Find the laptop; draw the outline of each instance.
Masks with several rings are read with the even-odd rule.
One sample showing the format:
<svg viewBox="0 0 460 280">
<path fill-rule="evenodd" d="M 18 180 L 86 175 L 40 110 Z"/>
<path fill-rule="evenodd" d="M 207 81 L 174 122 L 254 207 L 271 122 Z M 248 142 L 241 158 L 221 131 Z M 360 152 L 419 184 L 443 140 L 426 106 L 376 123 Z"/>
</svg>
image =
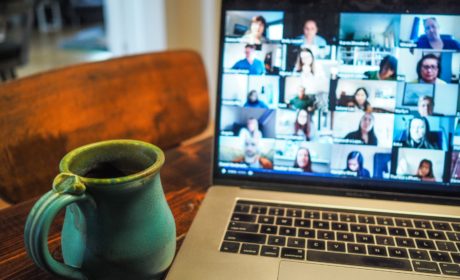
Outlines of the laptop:
<svg viewBox="0 0 460 280">
<path fill-rule="evenodd" d="M 278 279 L 282 280 L 329 279 L 460 279 L 460 114 L 459 85 L 460 63 L 460 5 L 455 1 L 411 1 L 381 0 L 349 1 L 339 0 L 305 1 L 292 0 L 266 1 L 223 0 L 222 10 L 213 168 L 213 182 L 169 272 L 167 279 Z"/>
</svg>

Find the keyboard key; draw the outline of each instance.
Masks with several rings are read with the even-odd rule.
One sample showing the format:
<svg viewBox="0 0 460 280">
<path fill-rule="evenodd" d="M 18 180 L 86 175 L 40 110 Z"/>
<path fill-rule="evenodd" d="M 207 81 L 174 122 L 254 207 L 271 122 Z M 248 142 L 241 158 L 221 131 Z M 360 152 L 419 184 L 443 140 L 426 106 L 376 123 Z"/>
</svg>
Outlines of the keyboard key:
<svg viewBox="0 0 460 280">
<path fill-rule="evenodd" d="M 304 218 L 315 219 L 319 219 L 320 217 L 320 213 L 316 211 L 305 211 L 304 214 Z"/>
<path fill-rule="evenodd" d="M 347 243 L 347 248 L 349 253 L 362 254 L 366 254 L 366 249 L 365 245 L 352 243 Z"/>
<path fill-rule="evenodd" d="M 258 223 L 263 224 L 274 224 L 274 219 L 275 221 L 274 217 L 266 216 L 259 216 L 258 221 Z"/>
<path fill-rule="evenodd" d="M 392 246 L 396 245 L 395 244 L 393 237 L 385 236 L 376 236 L 376 243 L 380 245 Z"/>
<path fill-rule="evenodd" d="M 418 229 L 408 229 L 407 231 L 410 237 L 419 238 L 426 238 L 426 235 L 424 230 Z"/>
<path fill-rule="evenodd" d="M 279 235 L 292 236 L 296 236 L 296 228 L 290 227 L 280 227 L 279 230 Z"/>
<path fill-rule="evenodd" d="M 413 227 L 413 224 L 411 220 L 405 219 L 395 219 L 396 226 L 403 227 Z"/>
<path fill-rule="evenodd" d="M 381 246 L 369 245 L 367 246 L 368 252 L 371 255 L 383 256 L 387 256 L 387 252 L 385 247 Z"/>
<path fill-rule="evenodd" d="M 349 227 L 348 228 L 348 224 L 344 223 L 334 222 L 331 224 L 331 228 L 334 230 L 339 231 L 348 231 Z"/>
<path fill-rule="evenodd" d="M 430 221 L 429 221 L 418 220 L 414 221 L 414 224 L 416 228 L 427 229 L 432 229 L 432 227 Z"/>
<path fill-rule="evenodd" d="M 453 262 L 458 263 L 460 264 L 460 253 L 451 253 L 451 255 Z"/>
<path fill-rule="evenodd" d="M 257 224 L 246 223 L 238 222 L 230 222 L 228 229 L 229 230 L 247 232 L 252 232 L 257 233 L 259 229 L 259 225 Z"/>
<path fill-rule="evenodd" d="M 388 226 L 392 226 L 394 225 L 393 220 L 392 218 L 388 217 L 377 217 L 377 224 L 382 225 Z"/>
<path fill-rule="evenodd" d="M 270 206 L 269 215 L 282 216 L 284 216 L 285 210 L 283 208 L 279 208 L 271 207 Z"/>
<path fill-rule="evenodd" d="M 452 223 L 452 227 L 454 231 L 459 232 L 460 232 L 460 223 Z"/>
<path fill-rule="evenodd" d="M 371 235 L 360 234 L 356 234 L 356 242 L 359 243 L 374 244 L 374 237 Z"/>
<path fill-rule="evenodd" d="M 260 246 L 260 245 L 255 244 L 251 244 L 243 243 L 241 247 L 240 253 L 242 254 L 257 255 L 259 254 Z"/>
<path fill-rule="evenodd" d="M 460 266 L 455 264 L 450 264 L 443 263 L 439 264 L 441 270 L 443 274 L 448 275 L 456 276 L 460 276 Z"/>
<path fill-rule="evenodd" d="M 437 264 L 433 262 L 419 261 L 412 261 L 413 266 L 415 271 L 417 272 L 426 273 L 440 274 L 441 273 Z"/>
<path fill-rule="evenodd" d="M 279 255 L 280 248 L 276 246 L 262 246 L 260 255 L 263 256 L 274 257 L 278 257 Z"/>
<path fill-rule="evenodd" d="M 389 234 L 395 236 L 407 236 L 406 231 L 404 228 L 390 227 L 388 229 Z"/>
<path fill-rule="evenodd" d="M 238 213 L 234 213 L 232 216 L 231 220 L 233 221 L 242 222 L 251 222 L 251 223 L 256 221 L 256 215 L 246 214 Z"/>
<path fill-rule="evenodd" d="M 446 252 L 435 251 L 431 251 L 429 252 L 433 261 L 444 262 L 452 262 L 452 261 L 448 253 Z"/>
<path fill-rule="evenodd" d="M 311 221 L 307 219 L 295 219 L 294 224 L 297 227 L 303 227 L 307 228 L 311 227 Z"/>
<path fill-rule="evenodd" d="M 292 226 L 292 218 L 283 218 L 279 217 L 276 219 L 276 223 L 277 225 Z"/>
<path fill-rule="evenodd" d="M 407 258 L 409 257 L 407 249 L 401 248 L 389 247 L 388 250 L 389 254 L 391 257 L 402 258 Z"/>
<path fill-rule="evenodd" d="M 430 260 L 429 256 L 427 252 L 428 251 L 423 250 L 411 249 L 409 249 L 409 254 L 412 259 L 423 260 Z"/>
<path fill-rule="evenodd" d="M 297 238 L 288 238 L 287 246 L 290 247 L 301 248 L 305 248 L 305 239 Z"/>
<path fill-rule="evenodd" d="M 346 250 L 345 243 L 340 242 L 328 241 L 327 242 L 327 250 L 330 251 L 341 252 L 345 252 Z"/>
<path fill-rule="evenodd" d="M 309 251 L 307 255 L 307 260 L 311 261 L 329 263 L 347 265 L 362 266 L 367 267 L 398 270 L 407 271 L 412 271 L 412 269 L 409 261 L 401 259 L 396 259 L 380 257 L 369 256 L 363 255 L 358 255 L 338 253 L 317 251 Z"/>
<path fill-rule="evenodd" d="M 398 238 L 400 237 L 396 238 L 396 242 L 397 246 L 404 247 L 415 248 L 415 244 L 413 239 L 405 238 Z"/>
<path fill-rule="evenodd" d="M 268 244 L 270 245 L 285 246 L 286 242 L 286 238 L 285 237 L 277 236 L 272 236 L 271 234 L 268 238 Z"/>
<path fill-rule="evenodd" d="M 305 251 L 302 249 L 286 248 L 282 248 L 281 251 L 281 258 L 293 259 L 300 260 L 304 260 L 305 258 Z"/>
<path fill-rule="evenodd" d="M 440 231 L 437 231 L 427 230 L 427 234 L 429 239 L 444 240 L 446 240 L 446 237 L 444 233 Z"/>
<path fill-rule="evenodd" d="M 434 229 L 445 231 L 451 231 L 452 229 L 450 225 L 448 224 L 450 223 L 444 222 L 432 222 Z"/>
<path fill-rule="evenodd" d="M 313 221 L 313 228 L 322 229 L 329 229 L 330 225 L 330 223 L 326 221 Z"/>
<path fill-rule="evenodd" d="M 367 226 L 365 225 L 355 224 L 351 224 L 350 227 L 350 231 L 355 232 L 367 233 L 368 232 L 367 230 Z"/>
<path fill-rule="evenodd" d="M 452 242 L 438 241 L 434 242 L 436 243 L 438 250 L 443 251 L 447 251 L 456 252 L 457 250 L 457 249 L 454 243 Z"/>
<path fill-rule="evenodd" d="M 261 234 L 247 233 L 243 232 L 239 232 L 227 231 L 224 239 L 228 241 L 238 241 L 248 243 L 252 243 L 265 244 L 266 239 L 266 235 Z"/>
<path fill-rule="evenodd" d="M 451 232 L 447 232 L 447 236 L 450 241 L 460 241 L 460 233 Z"/>
<path fill-rule="evenodd" d="M 360 216 L 362 215 L 358 216 L 358 221 L 359 223 L 368 224 L 375 224 L 375 218 L 372 216 Z"/>
<path fill-rule="evenodd" d="M 323 212 L 322 215 L 322 219 L 325 220 L 334 221 L 338 221 L 338 215 L 337 213 Z"/>
<path fill-rule="evenodd" d="M 260 231 L 260 233 L 271 234 L 277 234 L 277 226 L 267 225 L 262 225 Z"/>
<path fill-rule="evenodd" d="M 298 228 L 298 237 L 311 238 L 315 238 L 315 230 L 311 229 L 304 229 L 300 228 L 299 230 Z"/>
<path fill-rule="evenodd" d="M 230 242 L 224 241 L 221 246 L 220 251 L 222 252 L 237 253 L 239 250 L 240 243 L 234 242 Z"/>
<path fill-rule="evenodd" d="M 311 239 L 307 241 L 307 247 L 308 249 L 321 250 L 325 250 L 325 242 L 320 240 L 311 240 Z"/>
<path fill-rule="evenodd" d="M 260 214 L 265 215 L 267 212 L 267 207 L 263 206 L 253 206 L 252 209 L 251 213 L 256 214 Z"/>
<path fill-rule="evenodd" d="M 385 227 L 381 226 L 369 226 L 369 229 L 370 233 L 376 234 L 380 234 L 385 235 L 387 234 L 387 231 Z"/>
<path fill-rule="evenodd" d="M 416 239 L 416 243 L 418 248 L 425 249 L 435 249 L 435 247 L 434 242 L 430 240 L 426 240 Z"/>
<path fill-rule="evenodd" d="M 286 213 L 286 216 L 291 217 L 302 217 L 302 211 L 297 209 L 288 209 Z"/>
<path fill-rule="evenodd" d="M 355 241 L 354 234 L 352 233 L 347 233 L 337 232 L 337 240 L 340 241 L 353 242 Z"/>
<path fill-rule="evenodd" d="M 234 212 L 247 213 L 249 213 L 250 207 L 249 205 L 245 204 L 236 204 L 235 209 L 234 207 Z"/>
<path fill-rule="evenodd" d="M 318 230 L 317 234 L 317 238 L 319 239 L 328 240 L 335 240 L 335 233 L 332 231 L 326 231 Z"/>
<path fill-rule="evenodd" d="M 345 222 L 357 223 L 356 222 L 357 220 L 355 215 L 353 214 L 340 214 L 340 221 Z"/>
</svg>

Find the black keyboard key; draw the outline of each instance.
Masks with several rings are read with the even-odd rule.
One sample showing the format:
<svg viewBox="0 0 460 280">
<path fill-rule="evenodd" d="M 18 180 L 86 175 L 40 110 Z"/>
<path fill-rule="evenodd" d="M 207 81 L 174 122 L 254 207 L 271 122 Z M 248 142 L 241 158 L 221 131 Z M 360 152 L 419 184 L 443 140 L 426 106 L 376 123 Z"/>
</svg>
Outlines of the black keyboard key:
<svg viewBox="0 0 460 280">
<path fill-rule="evenodd" d="M 260 233 L 269 234 L 277 234 L 277 226 L 271 225 L 262 225 L 260 231 Z"/>
<path fill-rule="evenodd" d="M 349 253 L 360 254 L 366 254 L 366 249 L 365 245 L 361 244 L 351 243 L 347 243 L 347 248 Z"/>
<path fill-rule="evenodd" d="M 288 209 L 286 213 L 286 216 L 291 217 L 302 217 L 302 212 L 301 210 L 293 209 Z"/>
<path fill-rule="evenodd" d="M 368 254 L 372 255 L 381 256 L 387 256 L 387 252 L 385 247 L 381 246 L 369 245 L 367 247 L 368 251 Z"/>
<path fill-rule="evenodd" d="M 329 251 L 342 252 L 346 252 L 346 250 L 345 243 L 340 242 L 328 241 L 327 242 L 327 250 Z"/>
<path fill-rule="evenodd" d="M 280 248 L 276 246 L 262 246 L 260 254 L 262 256 L 275 257 L 279 257 Z"/>
<path fill-rule="evenodd" d="M 297 238 L 288 238 L 287 245 L 287 247 L 301 248 L 305 248 L 305 239 Z"/>
<path fill-rule="evenodd" d="M 281 236 L 269 236 L 268 238 L 268 242 L 266 242 L 270 245 L 285 246 L 286 242 L 286 238 Z"/>
<path fill-rule="evenodd" d="M 296 228 L 292 227 L 280 227 L 279 230 L 279 235 L 290 236 L 296 236 Z"/>
<path fill-rule="evenodd" d="M 279 208 L 271 207 L 269 211 L 269 215 L 282 216 L 284 216 L 285 210 L 283 208 Z"/>
<path fill-rule="evenodd" d="M 330 225 L 330 223 L 326 221 L 313 221 L 313 228 L 322 229 L 329 229 Z"/>
<path fill-rule="evenodd" d="M 353 242 L 355 241 L 354 234 L 352 233 L 347 233 L 337 232 L 337 240 L 340 241 Z"/>
<path fill-rule="evenodd" d="M 325 220 L 334 221 L 338 221 L 338 215 L 337 213 L 323 212 L 322 215 L 322 219 Z"/>
<path fill-rule="evenodd" d="M 358 221 L 359 223 L 368 224 L 375 224 L 375 218 L 372 216 L 367 216 L 359 215 L 358 217 Z"/>
<path fill-rule="evenodd" d="M 367 233 L 368 232 L 367 227 L 366 225 L 355 224 L 351 224 L 350 227 L 350 231 L 355 232 Z"/>
<path fill-rule="evenodd" d="M 223 252 L 237 253 L 239 251 L 240 243 L 234 242 L 230 242 L 224 241 L 221 246 L 220 251 Z"/>
<path fill-rule="evenodd" d="M 409 254 L 412 259 L 421 260 L 430 260 L 429 256 L 427 252 L 428 251 L 423 250 L 411 249 L 409 249 Z"/>
<path fill-rule="evenodd" d="M 315 230 L 311 229 L 305 229 L 299 228 L 298 231 L 298 237 L 309 238 L 315 238 L 316 234 L 315 236 Z"/>
<path fill-rule="evenodd" d="M 454 231 L 459 232 L 460 232 L 460 224 L 456 223 L 452 223 L 452 227 Z"/>
<path fill-rule="evenodd" d="M 320 217 L 320 213 L 317 211 L 305 211 L 304 214 L 304 218 L 315 219 L 319 219 Z"/>
<path fill-rule="evenodd" d="M 450 223 L 444 222 L 432 222 L 434 229 L 445 231 L 451 231 L 452 229 L 450 225 L 448 224 Z"/>
<path fill-rule="evenodd" d="M 414 224 L 416 228 L 427 229 L 432 229 L 432 227 L 430 221 L 418 220 L 416 220 L 415 222 L 414 220 Z"/>
<path fill-rule="evenodd" d="M 389 247 L 388 250 L 389 256 L 399 258 L 407 258 L 409 257 L 407 249 L 401 248 Z"/>
<path fill-rule="evenodd" d="M 266 239 L 266 235 L 242 232 L 227 231 L 224 239 L 228 241 L 236 241 L 248 243 L 252 243 L 265 244 Z"/>
<path fill-rule="evenodd" d="M 340 231 L 348 231 L 349 229 L 348 224 L 344 223 L 337 222 L 333 222 L 331 225 L 331 227 L 333 230 Z"/>
<path fill-rule="evenodd" d="M 460 276 L 460 266 L 455 264 L 450 264 L 443 263 L 439 264 L 441 270 L 443 274 L 447 275 L 456 276 Z"/>
<path fill-rule="evenodd" d="M 442 251 L 446 251 L 455 252 L 457 251 L 457 249 L 454 243 L 452 242 L 440 241 L 436 241 L 436 245 L 438 249 L 438 250 Z"/>
<path fill-rule="evenodd" d="M 445 236 L 444 232 L 440 231 L 427 230 L 427 234 L 429 239 L 444 240 L 446 240 L 446 236 Z"/>
<path fill-rule="evenodd" d="M 397 246 L 404 247 L 415 248 L 415 244 L 413 239 L 405 238 L 398 238 L 400 237 L 396 238 L 396 242 Z"/>
<path fill-rule="evenodd" d="M 253 206 L 252 209 L 251 213 L 255 214 L 259 214 L 263 215 L 267 214 L 267 207 L 263 206 Z"/>
<path fill-rule="evenodd" d="M 459 251 L 460 251 L 460 242 L 456 242 L 456 245 Z"/>
<path fill-rule="evenodd" d="M 292 226 L 292 218 L 285 218 L 279 217 L 276 219 L 276 223 L 277 225 Z"/>
<path fill-rule="evenodd" d="M 318 230 L 317 233 L 317 237 L 318 239 L 329 240 L 335 240 L 335 233 L 332 231 L 326 231 Z"/>
<path fill-rule="evenodd" d="M 356 242 L 359 243 L 374 244 L 374 237 L 372 235 L 362 234 L 356 234 Z"/>
<path fill-rule="evenodd" d="M 295 219 L 294 224 L 297 227 L 302 227 L 307 228 L 311 227 L 311 221 L 307 219 Z"/>
<path fill-rule="evenodd" d="M 345 222 L 356 223 L 357 220 L 355 215 L 353 214 L 340 214 L 340 221 Z"/>
<path fill-rule="evenodd" d="M 415 271 L 417 272 L 426 273 L 440 274 L 441 273 L 439 268 L 437 264 L 433 262 L 419 261 L 412 261 L 413 266 Z"/>
<path fill-rule="evenodd" d="M 286 248 L 282 248 L 281 251 L 281 258 L 293 259 L 300 260 L 304 260 L 305 258 L 305 251 L 302 249 Z"/>
<path fill-rule="evenodd" d="M 401 227 L 413 227 L 413 224 L 411 220 L 405 219 L 395 219 L 396 226 Z"/>
<path fill-rule="evenodd" d="M 263 224 L 274 224 L 275 219 L 273 218 L 275 217 L 267 216 L 259 216 L 258 221 L 258 223 Z"/>
<path fill-rule="evenodd" d="M 450 241 L 460 241 L 460 233 L 451 232 L 447 232 L 447 236 Z"/>
<path fill-rule="evenodd" d="M 406 231 L 404 228 L 393 227 L 389 227 L 388 230 L 389 234 L 393 236 L 403 236 L 403 237 L 407 236 Z"/>
<path fill-rule="evenodd" d="M 229 230 L 246 232 L 250 232 L 257 233 L 259 229 L 259 225 L 257 224 L 246 223 L 238 222 L 230 222 L 228 229 Z"/>
<path fill-rule="evenodd" d="M 376 243 L 380 245 L 392 246 L 396 245 L 395 244 L 393 237 L 385 236 L 376 236 Z"/>
<path fill-rule="evenodd" d="M 242 254 L 257 255 L 259 254 L 260 246 L 261 245 L 253 244 L 243 243 L 241 247 L 240 253 Z"/>
<path fill-rule="evenodd" d="M 249 205 L 245 204 L 236 204 L 235 209 L 234 207 L 234 212 L 247 213 L 249 213 L 250 207 Z"/>
<path fill-rule="evenodd" d="M 425 249 L 435 249 L 435 245 L 433 241 L 429 240 L 426 240 L 416 239 L 416 243 L 418 248 Z"/>
<path fill-rule="evenodd" d="M 256 221 L 256 215 L 246 214 L 238 213 L 234 213 L 232 216 L 231 220 L 233 221 L 242 222 L 250 222 L 252 223 Z"/>
<path fill-rule="evenodd" d="M 424 230 L 418 229 L 408 229 L 407 231 L 409 236 L 411 237 L 418 238 L 426 238 L 426 235 Z"/>
<path fill-rule="evenodd" d="M 451 253 L 451 255 L 453 262 L 458 263 L 460 264 L 460 253 Z"/>
<path fill-rule="evenodd" d="M 379 225 L 392 226 L 394 225 L 393 220 L 392 218 L 388 217 L 377 217 L 377 224 Z"/>
<path fill-rule="evenodd" d="M 387 235 L 387 231 L 385 227 L 381 226 L 369 226 L 369 229 L 370 233 L 375 234 Z"/>
<path fill-rule="evenodd" d="M 429 252 L 433 261 L 444 262 L 448 262 L 446 263 L 452 262 L 452 261 L 448 253 L 446 252 L 435 251 L 431 251 Z"/>
<path fill-rule="evenodd" d="M 325 242 L 320 240 L 313 240 L 309 239 L 307 242 L 307 247 L 308 249 L 321 250 L 325 250 Z"/>
<path fill-rule="evenodd" d="M 380 257 L 361 255 L 356 255 L 339 253 L 316 251 L 309 251 L 307 255 L 307 260 L 311 261 L 329 263 L 347 265 L 362 266 L 367 267 L 398 270 L 407 271 L 412 271 L 412 269 L 409 261 L 401 259 L 395 259 Z"/>
</svg>

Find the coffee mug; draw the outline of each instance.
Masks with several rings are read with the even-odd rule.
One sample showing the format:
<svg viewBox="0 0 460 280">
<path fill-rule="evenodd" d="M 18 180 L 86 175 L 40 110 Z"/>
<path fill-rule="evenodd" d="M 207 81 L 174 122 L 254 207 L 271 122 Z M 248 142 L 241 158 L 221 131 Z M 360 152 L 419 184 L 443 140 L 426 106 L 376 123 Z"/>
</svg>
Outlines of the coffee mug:
<svg viewBox="0 0 460 280">
<path fill-rule="evenodd" d="M 60 162 L 60 173 L 54 180 L 52 190 L 41 197 L 33 207 L 26 221 L 24 236 L 27 253 L 39 267 L 58 276 L 75 279 L 151 279 L 160 278 L 172 262 L 175 253 L 176 241 L 176 231 L 174 219 L 166 201 L 160 179 L 159 171 L 164 162 L 164 153 L 157 147 L 145 142 L 130 140 L 110 140 L 83 146 L 68 153 Z M 58 212 L 66 206 L 61 245 L 64 263 L 55 260 L 49 252 L 47 239 L 50 226 Z"/>
</svg>

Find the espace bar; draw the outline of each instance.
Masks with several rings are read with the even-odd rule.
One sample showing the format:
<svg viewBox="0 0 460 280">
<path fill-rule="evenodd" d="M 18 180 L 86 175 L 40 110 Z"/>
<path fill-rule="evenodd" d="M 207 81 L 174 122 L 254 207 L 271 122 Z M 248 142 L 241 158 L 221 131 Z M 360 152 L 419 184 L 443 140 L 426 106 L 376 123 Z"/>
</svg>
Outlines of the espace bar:
<svg viewBox="0 0 460 280">
<path fill-rule="evenodd" d="M 411 263 L 407 260 L 381 257 L 376 257 L 365 255 L 359 255 L 338 253 L 324 252 L 320 251 L 308 250 L 307 253 L 307 260 L 310 261 L 328 263 L 357 266 L 377 268 L 388 269 L 400 270 L 407 271 L 412 271 Z"/>
</svg>

